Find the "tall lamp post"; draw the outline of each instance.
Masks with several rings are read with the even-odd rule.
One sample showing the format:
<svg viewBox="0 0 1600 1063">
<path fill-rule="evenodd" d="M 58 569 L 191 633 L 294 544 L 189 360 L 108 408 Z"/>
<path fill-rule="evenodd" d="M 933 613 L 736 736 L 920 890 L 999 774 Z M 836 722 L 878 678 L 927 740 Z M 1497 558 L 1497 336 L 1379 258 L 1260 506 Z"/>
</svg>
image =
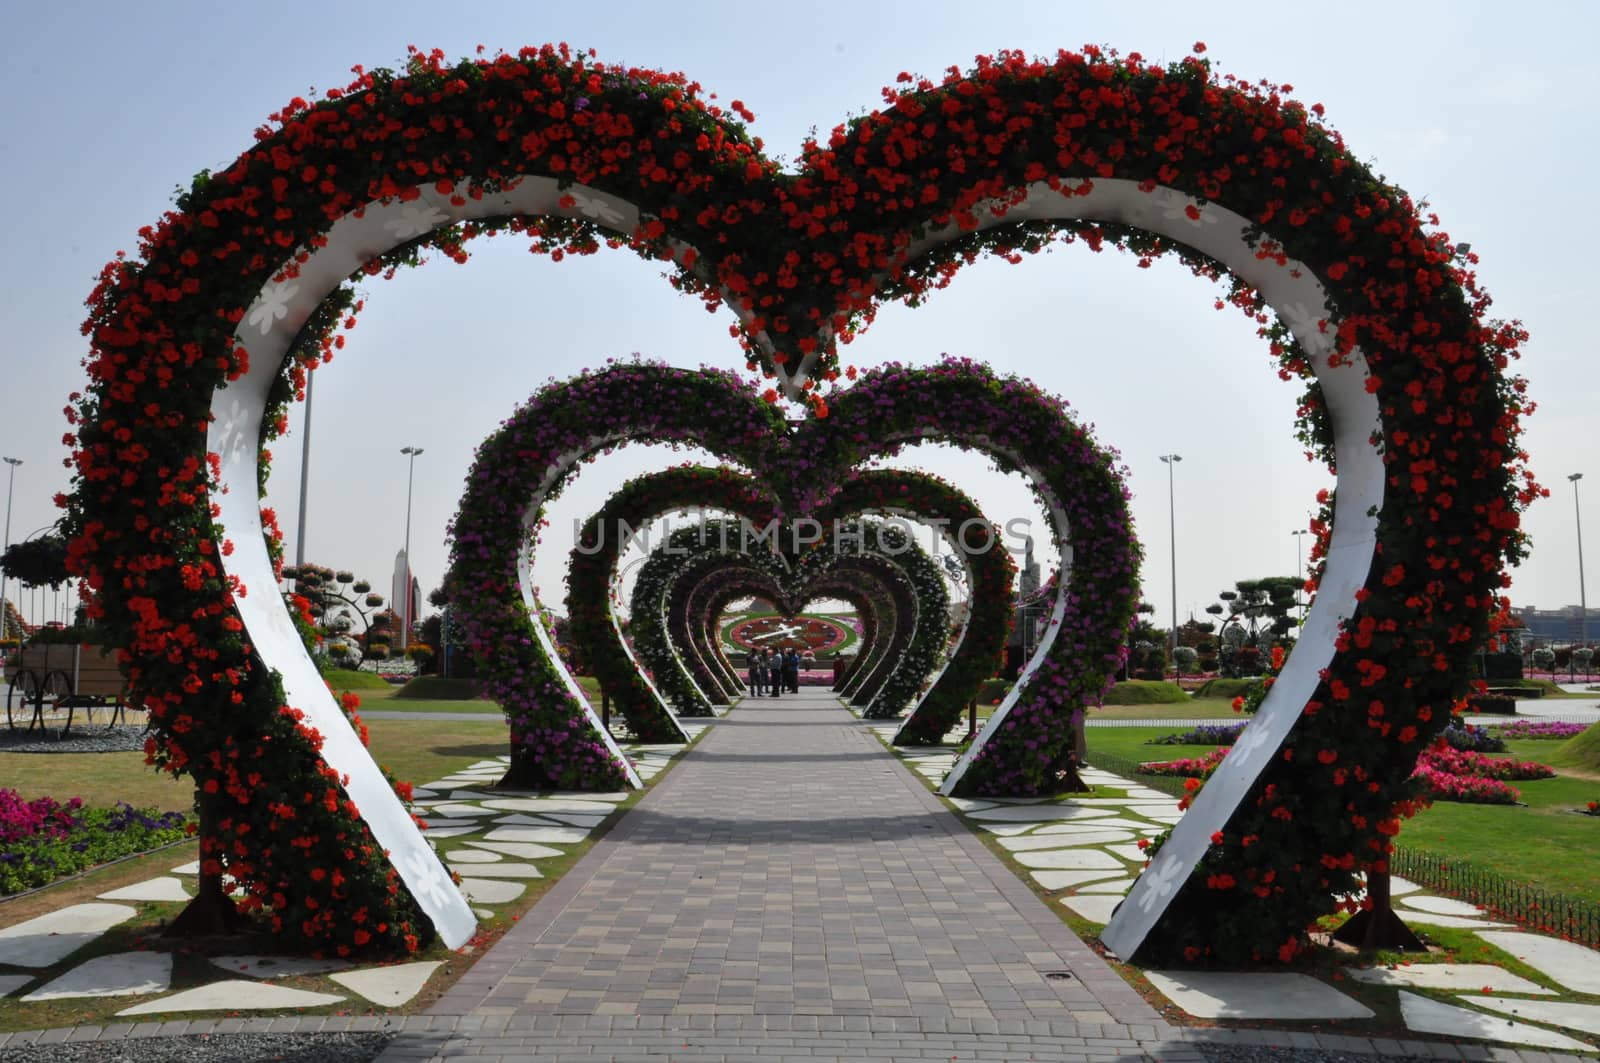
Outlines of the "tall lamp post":
<svg viewBox="0 0 1600 1063">
<path fill-rule="evenodd" d="M 4 538 L 4 546 L 0 548 L 0 554 L 9 549 L 9 532 L 11 519 L 12 493 L 16 468 L 23 464 L 22 460 L 7 456 L 2 459 L 10 467 L 9 471 Z M 9 573 L 0 567 L 0 638 L 5 637 L 9 622 L 9 610 L 5 591 Z"/>
<path fill-rule="evenodd" d="M 402 612 L 401 647 L 402 653 L 407 649 L 411 624 L 412 575 L 410 566 L 409 549 L 411 520 L 412 490 L 415 458 L 423 453 L 423 448 L 411 446 L 401 448 L 401 453 L 408 456 L 408 484 L 406 514 L 404 555 L 405 559 L 404 572 L 402 580 Z"/>
<path fill-rule="evenodd" d="M 297 521 L 295 566 L 301 568 L 305 563 L 305 545 L 307 521 L 308 482 L 311 439 L 312 391 L 315 372 L 308 371 L 306 375 L 306 389 L 303 428 L 302 454 Z"/>
<path fill-rule="evenodd" d="M 1169 472 L 1169 525 L 1172 603 L 1172 620 L 1169 641 L 1169 654 L 1177 670 L 1176 654 L 1178 631 L 1177 610 L 1176 575 L 1175 508 L 1174 477 L 1175 465 L 1182 460 L 1180 455 L 1175 453 L 1160 456 L 1160 460 L 1167 465 Z"/>
<path fill-rule="evenodd" d="M 1580 626 L 1579 643 L 1587 645 L 1587 617 L 1581 529 L 1581 510 L 1579 504 L 1578 483 L 1583 477 L 1583 473 L 1575 473 L 1566 477 L 1573 484 L 1577 541 L 1577 550 L 1579 574 L 1580 604 Z"/>
<path fill-rule="evenodd" d="M 1302 537 L 1309 533 L 1308 529 L 1292 530 L 1291 535 L 1295 537 L 1296 567 L 1296 608 L 1301 609 L 1301 594 L 1303 582 L 1302 567 L 1303 552 Z M 1301 616 L 1302 623 L 1305 617 Z"/>
</svg>

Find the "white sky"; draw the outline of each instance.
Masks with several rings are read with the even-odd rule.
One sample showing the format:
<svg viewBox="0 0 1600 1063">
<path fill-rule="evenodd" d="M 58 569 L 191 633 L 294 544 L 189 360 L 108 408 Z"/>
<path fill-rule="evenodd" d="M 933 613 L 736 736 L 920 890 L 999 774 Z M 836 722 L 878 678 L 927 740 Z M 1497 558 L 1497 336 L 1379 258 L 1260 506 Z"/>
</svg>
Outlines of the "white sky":
<svg viewBox="0 0 1600 1063">
<path fill-rule="evenodd" d="M 251 131 L 292 96 L 346 83 L 351 65 L 398 66 L 409 43 L 454 55 L 565 40 L 611 61 L 685 71 L 725 102 L 737 98 L 754 110 L 769 154 L 792 159 L 803 137 L 874 106 L 900 70 L 930 75 L 1006 46 L 1041 55 L 1092 41 L 1171 62 L 1202 40 L 1220 71 L 1293 84 L 1297 99 L 1321 103 L 1355 155 L 1435 209 L 1454 240 L 1471 242 L 1498 315 L 1521 318 L 1533 334 L 1520 367 L 1540 405 L 1525 437 L 1535 471 L 1555 494 L 1528 514 L 1535 553 L 1514 576 L 1513 601 L 1546 608 L 1578 602 L 1571 472 L 1589 471 L 1596 388 L 1581 361 L 1590 339 L 1593 218 L 1582 205 L 1595 160 L 1600 67 L 1591 55 L 1599 20 L 1588 5 L 1354 2 L 1317 9 L 1282 3 L 1089 5 L 1057 2 L 880 4 L 810 2 L 779 18 L 763 3 L 474 3 L 307 4 L 285 0 L 270 5 L 73 3 L 7 8 L 8 60 L 0 74 L 0 202 L 10 203 L 0 264 L 0 453 L 26 462 L 17 472 L 10 533 L 15 542 L 57 518 L 50 498 L 67 486 L 61 407 L 81 382 L 83 301 L 99 268 L 159 215 L 199 168 L 221 169 L 252 143 Z M 944 352 L 981 358 L 1061 394 L 1131 468 L 1136 525 L 1147 547 L 1146 592 L 1163 624 L 1172 611 L 1167 469 L 1157 455 L 1176 452 L 1177 608 L 1183 618 L 1239 579 L 1294 573 L 1296 538 L 1325 475 L 1305 462 L 1290 433 L 1296 388 L 1278 381 L 1250 324 L 1236 312 L 1212 310 L 1213 290 L 1170 262 L 1142 272 L 1127 257 L 1072 248 L 1014 265 L 980 263 L 920 310 L 887 307 L 845 360 L 930 362 Z M 725 312 L 713 315 L 660 280 L 661 268 L 619 251 L 553 265 L 506 239 L 479 243 L 465 268 L 441 261 L 370 287 L 367 309 L 340 357 L 317 376 L 306 559 L 357 572 L 385 592 L 406 519 L 406 445 L 421 446 L 411 524 L 414 566 L 425 593 L 441 581 L 445 534 L 475 445 L 539 384 L 635 351 L 676 364 L 742 368 Z M 546 599 L 559 603 L 571 523 L 593 511 L 622 478 L 686 457 L 635 447 L 587 467 L 557 503 L 537 574 Z M 921 461 L 968 489 L 996 520 L 1033 514 L 1027 491 L 960 455 L 923 453 Z M 300 411 L 275 457 L 271 499 L 295 553 Z"/>
</svg>

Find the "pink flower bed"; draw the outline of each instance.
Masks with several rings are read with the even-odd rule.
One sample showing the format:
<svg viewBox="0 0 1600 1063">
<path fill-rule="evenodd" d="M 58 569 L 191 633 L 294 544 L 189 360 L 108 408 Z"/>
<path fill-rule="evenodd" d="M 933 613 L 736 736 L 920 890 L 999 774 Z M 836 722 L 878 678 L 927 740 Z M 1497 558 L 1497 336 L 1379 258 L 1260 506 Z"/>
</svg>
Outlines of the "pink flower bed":
<svg viewBox="0 0 1600 1063">
<path fill-rule="evenodd" d="M 1170 761 L 1141 763 L 1138 770 L 1142 774 L 1185 777 L 1201 779 L 1207 778 L 1228 753 L 1230 747 L 1221 747 L 1202 757 L 1194 758 L 1181 758 Z"/>
<path fill-rule="evenodd" d="M 82 807 L 82 798 L 73 798 L 65 806 L 46 796 L 30 802 L 24 802 L 16 790 L 0 789 L 0 843 L 12 843 L 35 837 L 61 837 L 76 825 L 75 812 Z"/>
<path fill-rule="evenodd" d="M 1505 780 L 1526 780 L 1552 778 L 1556 773 L 1548 766 L 1535 762 L 1492 757 L 1476 752 L 1456 750 L 1446 747 L 1426 750 L 1419 759 L 1419 769 L 1425 767 L 1445 774 Z"/>
<path fill-rule="evenodd" d="M 1515 804 L 1520 798 L 1520 791 L 1506 783 L 1497 779 L 1485 777 L 1452 775 L 1427 766 L 1420 762 L 1412 777 L 1422 783 L 1429 794 L 1435 799 L 1468 803 Z"/>
<path fill-rule="evenodd" d="M 1535 721 L 1521 720 L 1510 723 L 1495 725 L 1494 730 L 1497 736 L 1503 739 L 1525 739 L 1564 740 L 1586 731 L 1588 724 L 1543 720 Z"/>
</svg>

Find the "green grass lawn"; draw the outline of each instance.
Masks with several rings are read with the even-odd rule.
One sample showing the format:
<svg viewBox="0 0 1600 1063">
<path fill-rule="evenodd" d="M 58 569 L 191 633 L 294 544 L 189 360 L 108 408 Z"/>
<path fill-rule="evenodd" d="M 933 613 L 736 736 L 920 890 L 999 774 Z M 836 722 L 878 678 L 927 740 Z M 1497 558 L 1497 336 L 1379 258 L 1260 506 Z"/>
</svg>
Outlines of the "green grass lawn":
<svg viewBox="0 0 1600 1063">
<path fill-rule="evenodd" d="M 1600 795 L 1600 780 L 1585 772 L 1583 776 L 1559 775 L 1553 779 L 1512 783 L 1522 793 L 1522 803 L 1513 807 L 1440 801 L 1404 824 L 1397 842 L 1407 849 L 1446 856 L 1507 877 L 1600 904 L 1600 819 L 1572 813 Z M 1097 750 L 1133 762 L 1175 759 L 1202 755 L 1213 746 L 1145 744 L 1150 739 L 1175 732 L 1173 727 L 1129 727 L 1125 728 L 1089 728 L 1087 736 L 1091 763 Z M 1506 756 L 1549 763 L 1561 743 L 1535 740 L 1508 742 Z"/>
</svg>

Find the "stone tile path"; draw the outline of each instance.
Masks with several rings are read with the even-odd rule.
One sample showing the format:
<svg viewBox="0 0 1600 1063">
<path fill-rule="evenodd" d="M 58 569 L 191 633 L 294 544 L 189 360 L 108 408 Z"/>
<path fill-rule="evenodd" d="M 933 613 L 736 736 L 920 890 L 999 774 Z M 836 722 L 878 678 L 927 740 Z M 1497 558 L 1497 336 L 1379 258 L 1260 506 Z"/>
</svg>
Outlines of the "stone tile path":
<svg viewBox="0 0 1600 1063">
<path fill-rule="evenodd" d="M 515 1015 L 809 1015 L 1136 1024 L 1155 1030 L 1160 1018 L 917 784 L 825 691 L 807 691 L 772 703 L 747 703 L 713 729 L 658 790 L 651 794 L 575 869 L 433 1009 L 438 1013 L 488 1017 Z"/>
</svg>

